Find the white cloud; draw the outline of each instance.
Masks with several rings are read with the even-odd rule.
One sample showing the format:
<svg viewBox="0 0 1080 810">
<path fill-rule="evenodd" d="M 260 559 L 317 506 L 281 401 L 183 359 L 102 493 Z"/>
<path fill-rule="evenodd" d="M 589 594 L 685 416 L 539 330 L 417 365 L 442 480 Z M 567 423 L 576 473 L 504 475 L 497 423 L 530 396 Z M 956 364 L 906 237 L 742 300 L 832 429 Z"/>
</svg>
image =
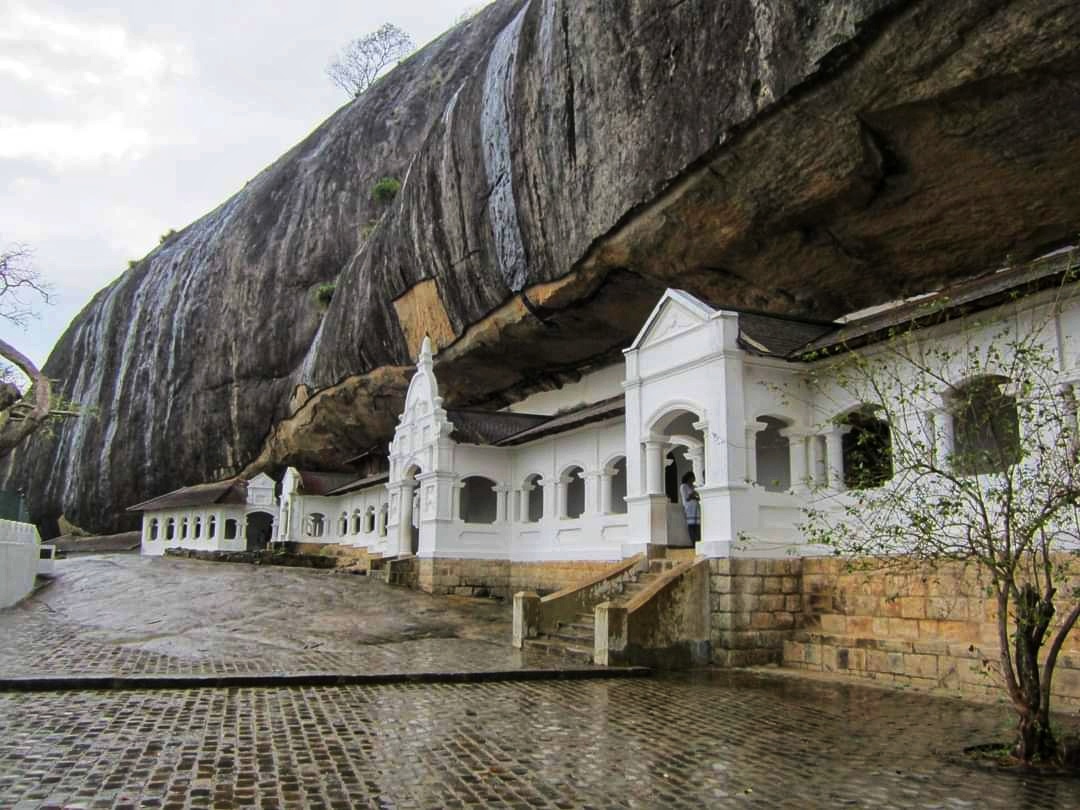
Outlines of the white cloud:
<svg viewBox="0 0 1080 810">
<path fill-rule="evenodd" d="M 122 115 L 115 114 L 106 118 L 90 121 L 34 122 L 22 123 L 0 116 L 0 157 L 11 159 L 34 159 L 43 161 L 56 168 L 68 168 L 81 164 L 99 162 L 103 160 L 139 159 L 152 144 L 152 136 L 145 128 L 127 123 Z"/>
<path fill-rule="evenodd" d="M 168 105 L 168 89 L 194 72 L 189 50 L 177 42 L 133 36 L 123 24 L 82 17 L 38 4 L 15 2 L 0 7 L 0 92 L 9 98 L 0 121 L 0 158 L 38 160 L 57 170 L 99 162 L 140 159 L 153 145 L 167 140 L 167 131 L 155 135 L 146 123 L 154 121 L 154 111 Z"/>
</svg>

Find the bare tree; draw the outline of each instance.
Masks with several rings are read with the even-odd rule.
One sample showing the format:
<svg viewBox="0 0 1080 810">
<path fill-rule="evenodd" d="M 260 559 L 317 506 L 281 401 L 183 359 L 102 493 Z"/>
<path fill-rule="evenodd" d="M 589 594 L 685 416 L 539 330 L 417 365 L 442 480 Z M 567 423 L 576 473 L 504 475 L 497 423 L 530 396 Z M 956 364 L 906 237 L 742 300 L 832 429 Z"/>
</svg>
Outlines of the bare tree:
<svg viewBox="0 0 1080 810">
<path fill-rule="evenodd" d="M 1073 256 L 1058 301 L 1020 305 L 1012 318 L 985 322 L 970 320 L 961 329 L 932 336 L 915 328 L 896 332 L 872 350 L 849 352 L 825 361 L 811 386 L 825 402 L 854 403 L 885 429 L 884 438 L 856 424 L 851 435 L 882 458 L 890 473 L 882 476 L 867 466 L 844 493 L 823 495 L 806 514 L 809 539 L 827 545 L 856 564 L 861 560 L 869 567 L 913 566 L 919 570 L 950 562 L 976 566 L 995 605 L 999 651 L 996 672 L 1017 716 L 1014 754 L 1023 761 L 1054 757 L 1059 748 L 1050 723 L 1051 683 L 1062 645 L 1080 618 L 1080 589 L 1077 574 L 1080 549 L 1080 439 L 1078 421 L 1078 390 L 1062 372 L 1057 350 L 1056 319 L 1063 305 L 1075 309 L 1077 270 Z"/>
<path fill-rule="evenodd" d="M 52 383 L 30 359 L 6 341 L 0 340 L 0 358 L 21 371 L 31 382 L 25 393 L 19 390 L 13 381 L 10 367 L 4 368 L 4 378 L 0 392 L 0 458 L 4 457 L 36 430 L 52 415 L 67 415 L 74 412 L 52 408 Z M 50 303 L 50 289 L 30 263 L 30 251 L 23 246 L 13 246 L 0 252 L 0 320 L 22 327 L 34 316 L 32 300 L 39 299 L 44 303 Z"/>
<path fill-rule="evenodd" d="M 365 92 L 388 67 L 407 56 L 415 49 L 414 41 L 408 33 L 390 23 L 385 23 L 374 32 L 358 38 L 347 44 L 327 68 L 327 74 L 332 81 L 355 98 Z"/>
</svg>

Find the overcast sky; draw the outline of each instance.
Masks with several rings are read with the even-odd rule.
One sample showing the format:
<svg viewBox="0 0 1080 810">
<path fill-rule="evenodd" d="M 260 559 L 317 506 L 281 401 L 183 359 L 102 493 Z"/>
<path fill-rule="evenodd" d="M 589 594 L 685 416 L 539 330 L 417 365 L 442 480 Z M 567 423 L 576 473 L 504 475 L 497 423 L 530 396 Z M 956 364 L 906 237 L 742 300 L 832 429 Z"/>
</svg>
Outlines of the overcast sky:
<svg viewBox="0 0 1080 810">
<path fill-rule="evenodd" d="M 390 21 L 412 34 L 418 44 L 434 39 L 466 11 L 486 4 L 478 0 L 396 0 L 392 3 L 357 0 L 189 0 L 168 3 L 143 0 L 0 0 L 0 249 L 19 242 L 33 249 L 35 267 L 54 286 L 54 301 L 26 331 L 0 324 L 0 335 L 41 364 L 69 322 L 94 294 L 156 245 L 162 232 L 184 226 L 219 204 L 349 99 L 324 75 L 327 63 L 345 42 Z"/>
</svg>

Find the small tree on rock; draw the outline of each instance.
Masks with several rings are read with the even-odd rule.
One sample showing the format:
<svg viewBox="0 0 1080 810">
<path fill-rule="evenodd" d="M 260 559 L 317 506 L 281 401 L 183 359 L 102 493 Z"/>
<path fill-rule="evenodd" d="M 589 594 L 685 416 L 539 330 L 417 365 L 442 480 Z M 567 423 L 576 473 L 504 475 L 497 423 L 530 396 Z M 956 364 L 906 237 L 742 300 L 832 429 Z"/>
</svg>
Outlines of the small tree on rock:
<svg viewBox="0 0 1080 810">
<path fill-rule="evenodd" d="M 998 646 L 997 671 L 1018 718 L 1014 755 L 1024 761 L 1055 756 L 1059 748 L 1050 724 L 1051 684 L 1061 649 L 1080 616 L 1080 431 L 1077 418 L 1080 381 L 1062 373 L 1055 325 L 1065 297 L 1076 307 L 1076 267 L 1071 262 L 1058 300 L 1036 306 L 1019 305 L 1007 319 L 973 323 L 932 336 L 915 328 L 898 331 L 870 350 L 843 353 L 820 365 L 811 382 L 815 400 L 858 407 L 889 426 L 892 479 L 837 494 L 824 494 L 807 513 L 806 531 L 811 541 L 826 544 L 849 559 L 921 568 L 957 561 L 978 567 L 996 608 Z"/>
<path fill-rule="evenodd" d="M 352 96 L 357 97 L 366 91 L 386 69 L 410 54 L 416 48 L 413 39 L 407 32 L 388 22 L 373 32 L 348 43 L 326 69 L 327 74 L 332 81 Z"/>
</svg>

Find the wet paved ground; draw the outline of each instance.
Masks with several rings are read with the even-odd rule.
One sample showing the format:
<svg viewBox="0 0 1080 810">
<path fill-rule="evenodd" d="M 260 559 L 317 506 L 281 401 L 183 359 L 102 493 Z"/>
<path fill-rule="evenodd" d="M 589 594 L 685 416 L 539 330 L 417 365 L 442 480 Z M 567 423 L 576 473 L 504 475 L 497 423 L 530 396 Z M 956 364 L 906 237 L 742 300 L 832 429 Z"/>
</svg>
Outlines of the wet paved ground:
<svg viewBox="0 0 1080 810">
<path fill-rule="evenodd" d="M 388 586 L 377 580 L 320 571 L 168 559 L 148 559 L 133 555 L 103 555 L 60 560 L 58 580 L 16 608 L 0 611 L 0 677 L 39 675 L 212 675 L 290 673 L 365 673 L 467 672 L 562 667 L 565 662 L 534 653 L 524 656 L 510 646 L 512 608 L 487 600 L 436 597 Z"/>
<path fill-rule="evenodd" d="M 707 672 L 640 679 L 374 686 L 0 693 L 0 809 L 12 808 L 335 808 L 537 807 L 1046 808 L 1080 808 L 1080 781 L 978 770 L 958 757 L 965 745 L 1008 738 L 1012 723 L 1007 710 L 920 695 L 743 672 Z M 505 606 L 434 599 L 359 579 L 279 569 L 102 557 L 65 561 L 63 579 L 17 610 L 0 611 L 0 673 L 295 672 L 382 667 L 404 670 L 484 668 L 516 661 L 507 644 L 509 613 Z"/>
<path fill-rule="evenodd" d="M 998 735 L 1007 716 L 1001 711 L 918 695 L 770 678 L 748 673 L 702 675 L 607 681 L 363 687 L 0 695 L 0 806 L 7 808 L 71 807 L 268 808 L 612 807 L 957 808 L 1074 808 L 1080 806 L 1080 782 L 984 771 L 937 756 Z"/>
</svg>

